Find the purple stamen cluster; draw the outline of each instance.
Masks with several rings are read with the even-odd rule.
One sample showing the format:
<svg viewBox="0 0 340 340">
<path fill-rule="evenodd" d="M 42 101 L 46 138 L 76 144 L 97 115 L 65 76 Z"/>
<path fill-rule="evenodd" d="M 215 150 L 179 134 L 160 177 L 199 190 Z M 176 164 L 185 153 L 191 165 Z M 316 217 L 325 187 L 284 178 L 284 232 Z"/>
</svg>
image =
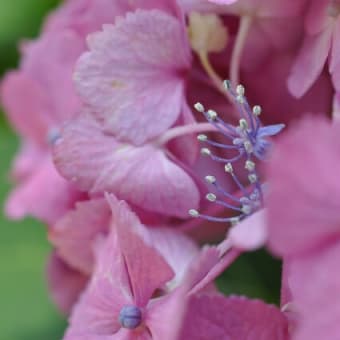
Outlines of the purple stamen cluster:
<svg viewBox="0 0 340 340">
<path fill-rule="evenodd" d="M 211 221 L 237 223 L 243 218 L 252 214 L 263 206 L 263 190 L 257 170 L 257 162 L 264 160 L 271 145 L 270 141 L 265 137 L 270 137 L 276 135 L 284 128 L 284 124 L 279 124 L 266 126 L 262 126 L 259 116 L 262 110 L 260 106 L 257 105 L 251 108 L 245 96 L 245 90 L 242 85 L 238 85 L 234 91 L 229 81 L 225 81 L 224 86 L 234 101 L 240 115 L 239 125 L 235 126 L 228 123 L 221 119 L 215 111 L 211 110 L 206 111 L 203 105 L 198 102 L 195 106 L 196 110 L 203 113 L 208 122 L 212 124 L 226 139 L 228 143 L 219 143 L 209 139 L 207 136 L 202 134 L 198 136 L 198 140 L 206 145 L 226 150 L 231 150 L 235 151 L 236 155 L 230 158 L 226 158 L 215 155 L 208 147 L 201 148 L 201 154 L 209 157 L 215 161 L 224 163 L 225 170 L 232 178 L 241 193 L 241 197 L 239 198 L 229 193 L 219 184 L 214 176 L 206 176 L 206 181 L 210 184 L 214 186 L 216 192 L 228 201 L 227 202 L 218 198 L 215 194 L 210 193 L 206 196 L 207 200 L 232 210 L 238 212 L 238 216 L 222 218 L 203 215 L 193 209 L 189 211 L 190 215 L 194 217 L 201 217 Z M 234 170 L 233 163 L 244 159 L 244 167 L 248 174 L 249 185 L 245 186 L 239 179 Z"/>
</svg>

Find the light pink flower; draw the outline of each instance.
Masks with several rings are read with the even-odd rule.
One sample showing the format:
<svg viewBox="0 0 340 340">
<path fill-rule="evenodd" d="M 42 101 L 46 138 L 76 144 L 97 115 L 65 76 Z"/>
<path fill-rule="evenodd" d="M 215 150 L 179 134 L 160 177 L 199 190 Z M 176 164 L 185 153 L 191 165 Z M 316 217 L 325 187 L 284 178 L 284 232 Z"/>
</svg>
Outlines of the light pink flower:
<svg viewBox="0 0 340 340">
<path fill-rule="evenodd" d="M 160 317 L 168 313 L 172 303 L 172 295 L 164 294 L 168 289 L 174 289 L 166 285 L 174 276 L 174 271 L 157 249 L 156 245 L 162 237 L 166 239 L 169 234 L 159 233 L 153 236 L 139 221 L 124 202 L 118 202 L 110 195 L 110 202 L 113 214 L 113 223 L 112 228 L 103 248 L 99 250 L 97 266 L 90 283 L 74 310 L 70 320 L 70 326 L 64 339 L 105 339 L 111 337 L 124 339 L 129 336 L 134 338 L 157 339 L 167 339 L 171 334 L 171 324 L 160 323 Z M 179 256 L 182 252 L 176 254 L 170 250 L 178 247 L 174 241 L 168 247 L 167 257 L 176 256 L 178 260 L 173 261 L 178 264 L 185 259 Z M 166 240 L 162 240 L 162 249 L 166 244 Z"/>
<path fill-rule="evenodd" d="M 20 70 L 9 73 L 4 79 L 1 90 L 1 98 L 11 123 L 23 139 L 22 148 L 14 164 L 13 174 L 18 185 L 10 196 L 6 206 L 7 214 L 14 218 L 21 218 L 27 214 L 31 214 L 48 222 L 53 222 L 58 215 L 68 209 L 72 203 L 76 195 L 74 188 L 58 175 L 53 166 L 49 154 L 51 145 L 58 134 L 58 126 L 65 120 L 73 115 L 79 106 L 79 102 L 72 88 L 71 76 L 75 61 L 83 49 L 82 41 L 77 35 L 70 31 L 63 31 L 47 34 L 35 42 L 27 43 L 23 46 L 24 57 Z"/>
</svg>

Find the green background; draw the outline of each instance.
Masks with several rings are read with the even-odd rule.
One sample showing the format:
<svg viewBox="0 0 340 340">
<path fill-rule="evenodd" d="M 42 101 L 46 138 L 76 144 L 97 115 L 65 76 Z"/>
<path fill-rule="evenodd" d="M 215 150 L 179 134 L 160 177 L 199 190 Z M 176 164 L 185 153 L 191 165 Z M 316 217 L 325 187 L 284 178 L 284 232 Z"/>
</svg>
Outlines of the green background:
<svg viewBox="0 0 340 340">
<path fill-rule="evenodd" d="M 0 340 L 54 340 L 61 339 L 65 325 L 65 321 L 49 300 L 45 280 L 44 267 L 50 248 L 46 239 L 45 227 L 33 219 L 29 219 L 19 222 L 8 221 L 2 212 L 0 218 L 0 322 Z M 57 4 L 57 0 L 0 0 L 0 74 L 17 65 L 18 59 L 16 46 L 21 39 L 28 38 L 36 36 L 44 16 L 46 12 Z M 280 263 L 268 256 L 263 250 L 255 253 L 243 255 L 218 281 L 218 285 L 224 293 L 245 294 L 252 297 L 261 297 L 270 302 L 278 303 L 280 274 Z M 9 169 L 11 160 L 18 146 L 18 139 L 7 124 L 4 115 L 0 112 L 0 201 L 1 207 L 10 188 L 9 179 Z"/>
</svg>

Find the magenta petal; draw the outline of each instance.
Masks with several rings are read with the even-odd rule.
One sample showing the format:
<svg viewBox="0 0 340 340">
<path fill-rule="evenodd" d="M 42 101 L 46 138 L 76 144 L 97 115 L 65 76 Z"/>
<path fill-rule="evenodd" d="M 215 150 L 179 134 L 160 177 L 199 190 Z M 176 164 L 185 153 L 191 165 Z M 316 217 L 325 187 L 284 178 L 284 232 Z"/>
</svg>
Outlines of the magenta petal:
<svg viewBox="0 0 340 340">
<path fill-rule="evenodd" d="M 307 255 L 299 258 L 292 261 L 290 269 L 290 285 L 296 307 L 299 314 L 299 320 L 294 339 L 301 340 L 338 339 L 340 332 L 340 325 L 339 321 L 340 309 L 340 282 L 339 267 L 340 245 L 339 238 L 336 243 L 330 244 Z"/>
<path fill-rule="evenodd" d="M 220 295 L 214 294 L 210 295 L 191 296 L 178 340 L 216 340 L 220 339 L 241 340 L 288 340 L 288 327 L 287 322 L 283 314 L 275 307 L 271 305 L 267 305 L 263 302 L 259 300 L 251 300 L 241 297 L 232 297 L 226 298 Z"/>
<path fill-rule="evenodd" d="M 174 275 L 173 271 L 164 259 L 152 245 L 152 240 L 147 230 L 140 222 L 138 218 L 130 209 L 125 202 L 118 202 L 112 195 L 108 195 L 107 198 L 111 206 L 113 218 L 113 223 L 112 227 L 117 234 L 119 244 L 128 274 L 134 300 L 136 306 L 145 306 L 148 301 L 156 290 L 164 286 L 167 281 L 171 280 Z"/>
<path fill-rule="evenodd" d="M 62 133 L 62 137 L 56 143 L 54 152 L 56 165 L 61 174 L 75 183 L 82 189 L 97 192 L 109 191 L 126 200 L 149 211 L 181 217 L 187 217 L 189 208 L 198 208 L 200 194 L 195 183 L 187 173 L 168 159 L 160 148 L 150 145 L 135 147 L 130 145 L 118 144 L 113 137 L 103 132 L 97 122 L 84 114 L 81 117 L 67 125 Z"/>
<path fill-rule="evenodd" d="M 104 26 L 103 31 L 90 36 L 89 41 L 90 52 L 84 54 L 80 59 L 77 66 L 75 76 L 77 88 L 84 101 L 91 105 L 99 118 L 104 121 L 106 130 L 112 132 L 119 140 L 140 144 L 151 138 L 155 137 L 166 130 L 175 123 L 182 109 L 182 104 L 185 100 L 184 85 L 184 72 L 190 67 L 190 56 L 184 28 L 179 20 L 172 16 L 158 10 L 148 11 L 139 10 L 134 13 L 127 14 L 126 18 L 118 20 L 115 26 L 109 25 Z"/>
<path fill-rule="evenodd" d="M 269 186 L 269 193 L 267 202 L 268 212 L 268 224 L 269 242 L 272 250 L 281 255 L 291 255 L 304 252 L 327 241 L 340 233 L 339 225 L 340 197 L 340 189 L 338 177 L 340 170 L 339 154 L 340 144 L 340 125 L 336 121 L 332 126 L 331 122 L 322 117 L 309 117 L 292 127 L 285 136 L 281 138 L 276 148 L 268 170 Z M 293 198 L 294 204 L 289 203 Z M 289 206 L 289 213 L 286 212 Z"/>
<path fill-rule="evenodd" d="M 331 46 L 332 35 L 333 29 L 330 27 L 325 30 L 313 36 L 306 36 L 304 43 L 293 67 L 288 82 L 288 86 L 291 93 L 297 97 L 303 96 L 313 84 L 321 73 L 328 56 Z"/>
<path fill-rule="evenodd" d="M 70 265 L 84 273 L 91 274 L 93 270 L 94 260 L 94 246 L 96 241 L 99 237 L 107 234 L 109 230 L 109 226 L 111 219 L 111 211 L 109 206 L 104 198 L 99 198 L 88 201 L 78 202 L 75 208 L 62 217 L 58 222 L 49 229 L 49 240 L 54 245 L 59 256 Z"/>
</svg>

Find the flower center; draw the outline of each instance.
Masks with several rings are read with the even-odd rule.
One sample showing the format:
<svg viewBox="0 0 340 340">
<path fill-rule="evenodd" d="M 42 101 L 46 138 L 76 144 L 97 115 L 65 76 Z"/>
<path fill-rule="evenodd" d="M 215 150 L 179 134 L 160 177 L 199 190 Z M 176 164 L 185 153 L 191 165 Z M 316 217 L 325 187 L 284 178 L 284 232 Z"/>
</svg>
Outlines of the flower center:
<svg viewBox="0 0 340 340">
<path fill-rule="evenodd" d="M 119 314 L 119 321 L 122 327 L 129 329 L 134 329 L 138 327 L 141 324 L 142 320 L 142 311 L 137 306 L 129 305 L 122 307 L 122 308 Z"/>
</svg>

